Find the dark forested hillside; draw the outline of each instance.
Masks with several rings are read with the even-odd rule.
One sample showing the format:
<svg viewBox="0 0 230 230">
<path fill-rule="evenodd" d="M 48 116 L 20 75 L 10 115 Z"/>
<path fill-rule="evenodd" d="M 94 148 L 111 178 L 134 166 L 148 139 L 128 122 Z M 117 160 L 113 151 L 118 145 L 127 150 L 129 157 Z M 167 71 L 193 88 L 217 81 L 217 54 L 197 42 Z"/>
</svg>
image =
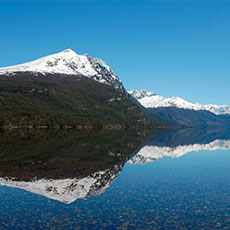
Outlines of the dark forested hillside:
<svg viewBox="0 0 230 230">
<path fill-rule="evenodd" d="M 202 110 L 194 111 L 196 110 L 187 109 L 172 107 L 160 107 L 158 108 L 150 108 L 149 111 L 159 114 L 160 118 L 165 118 L 169 122 L 180 125 L 184 127 L 230 127 L 230 116 L 228 115 L 217 115 L 208 111 Z"/>
<path fill-rule="evenodd" d="M 158 126 L 158 122 L 147 119 L 142 109 L 127 97 L 126 93 L 115 89 L 108 85 L 100 83 L 80 75 L 76 76 L 56 74 L 48 74 L 44 75 L 37 73 L 23 72 L 25 73 L 16 73 L 10 76 L 0 76 L 0 123 L 1 127 L 23 127 L 27 126 L 34 127 L 55 127 L 100 128 L 108 124 L 117 129 L 124 127 Z"/>
</svg>

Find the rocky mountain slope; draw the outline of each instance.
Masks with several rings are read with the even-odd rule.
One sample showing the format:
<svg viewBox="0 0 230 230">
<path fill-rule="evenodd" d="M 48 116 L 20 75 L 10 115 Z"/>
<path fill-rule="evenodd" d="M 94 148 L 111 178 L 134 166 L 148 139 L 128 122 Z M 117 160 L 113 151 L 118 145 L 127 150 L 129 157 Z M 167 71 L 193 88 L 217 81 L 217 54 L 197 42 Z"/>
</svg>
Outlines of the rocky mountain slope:
<svg viewBox="0 0 230 230">
<path fill-rule="evenodd" d="M 85 55 L 80 55 L 70 49 L 63 50 L 64 51 L 41 58 L 34 61 L 29 62 L 22 64 L 1 68 L 0 69 L 0 75 L 17 75 L 17 73 L 24 73 L 29 72 L 35 75 L 40 74 L 44 75 L 51 74 L 55 76 L 55 74 L 68 75 L 83 75 L 89 78 L 97 81 L 103 83 L 110 85 L 117 89 L 124 91 L 124 87 L 122 83 L 116 75 L 106 63 L 102 60 L 98 58 L 94 58 L 87 54 Z"/>
</svg>

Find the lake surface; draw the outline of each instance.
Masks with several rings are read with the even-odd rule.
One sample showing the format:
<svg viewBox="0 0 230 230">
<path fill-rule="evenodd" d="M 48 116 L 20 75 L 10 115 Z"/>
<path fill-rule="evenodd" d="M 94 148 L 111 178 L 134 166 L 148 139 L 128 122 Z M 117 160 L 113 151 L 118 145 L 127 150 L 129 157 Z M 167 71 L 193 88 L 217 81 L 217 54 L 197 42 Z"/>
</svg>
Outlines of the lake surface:
<svg viewBox="0 0 230 230">
<path fill-rule="evenodd" d="M 95 135 L 91 134 L 86 134 L 79 136 L 74 133 L 44 134 L 39 133 L 1 134 L 0 143 L 0 229 L 230 229 L 230 135 L 229 130 L 194 130 L 165 131 L 157 131 L 148 136 L 144 133 L 133 134 L 133 132 Z"/>
</svg>

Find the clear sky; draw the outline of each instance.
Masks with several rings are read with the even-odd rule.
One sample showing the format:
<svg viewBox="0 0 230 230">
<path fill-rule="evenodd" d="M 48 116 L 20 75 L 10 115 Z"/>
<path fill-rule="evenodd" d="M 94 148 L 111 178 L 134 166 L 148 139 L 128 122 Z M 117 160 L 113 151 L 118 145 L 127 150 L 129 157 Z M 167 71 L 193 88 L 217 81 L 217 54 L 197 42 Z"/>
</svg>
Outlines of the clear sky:
<svg viewBox="0 0 230 230">
<path fill-rule="evenodd" d="M 106 61 L 118 75 L 127 89 L 139 89 L 143 88 L 163 96 L 179 96 L 191 102 L 223 104 L 230 104 L 230 1 L 214 0 L 170 0 L 151 0 L 102 1 L 97 0 L 71 1 L 15 1 L 11 0 L 7 1 L 0 0 L 0 63 L 1 67 L 25 62 L 69 48 L 80 54 L 88 53 L 95 57 L 99 57 Z"/>
</svg>

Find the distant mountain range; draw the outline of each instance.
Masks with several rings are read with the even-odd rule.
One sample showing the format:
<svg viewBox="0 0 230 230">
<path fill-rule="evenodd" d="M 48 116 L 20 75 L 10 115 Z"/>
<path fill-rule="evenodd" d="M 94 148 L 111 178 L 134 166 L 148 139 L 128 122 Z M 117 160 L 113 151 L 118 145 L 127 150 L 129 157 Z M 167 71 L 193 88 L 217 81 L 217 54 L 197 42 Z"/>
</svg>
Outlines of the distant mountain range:
<svg viewBox="0 0 230 230">
<path fill-rule="evenodd" d="M 179 97 L 175 97 L 165 98 L 154 93 L 155 92 L 150 92 L 143 90 L 130 90 L 128 93 L 132 96 L 143 106 L 150 111 L 157 113 L 169 121 L 180 124 L 184 126 L 188 126 L 192 127 L 197 126 L 230 126 L 230 106 L 228 105 L 218 106 L 220 105 L 203 105 L 196 103 L 194 104 L 186 101 Z"/>
<path fill-rule="evenodd" d="M 173 107 L 183 109 L 188 109 L 196 111 L 208 111 L 213 113 L 217 115 L 230 115 L 230 105 L 224 105 L 222 106 L 210 104 L 208 105 L 203 105 L 196 103 L 190 103 L 179 97 L 173 97 L 165 98 L 156 94 L 157 93 L 147 91 L 143 89 L 141 90 L 132 90 L 128 91 L 128 93 L 138 100 L 145 108 L 150 108 L 169 107 Z"/>
<path fill-rule="evenodd" d="M 64 51 L 54 54 L 26 63 L 8 67 L 0 68 L 0 127 L 61 127 L 100 128 L 105 125 L 112 127 L 137 127 L 160 128 L 180 126 L 192 127 L 196 126 L 230 126 L 230 106 L 204 105 L 190 103 L 178 97 L 165 98 L 154 93 L 143 90 L 136 90 L 126 91 L 121 81 L 108 65 L 102 60 L 98 58 L 94 58 L 89 55 L 79 55 L 69 48 Z"/>
</svg>

